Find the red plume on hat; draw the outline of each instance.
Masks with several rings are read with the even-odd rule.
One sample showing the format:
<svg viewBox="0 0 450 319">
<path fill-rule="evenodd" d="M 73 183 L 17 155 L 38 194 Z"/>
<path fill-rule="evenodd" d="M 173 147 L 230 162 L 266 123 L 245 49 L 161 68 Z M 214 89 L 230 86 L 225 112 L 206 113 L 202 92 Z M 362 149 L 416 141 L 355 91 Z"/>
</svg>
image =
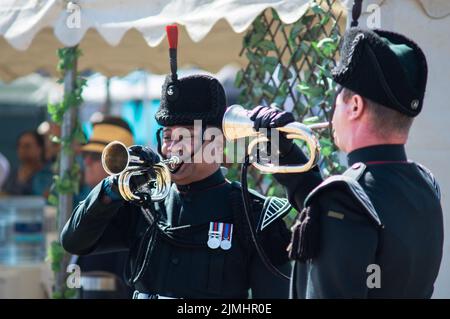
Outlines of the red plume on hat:
<svg viewBox="0 0 450 319">
<path fill-rule="evenodd" d="M 171 75 L 166 76 L 161 92 L 161 102 L 158 110 L 155 115 L 156 121 L 162 126 L 185 125 L 193 125 L 195 120 L 202 120 L 204 125 L 210 125 L 220 127 L 226 107 L 226 98 L 224 88 L 217 79 L 208 75 L 198 74 L 177 78 L 177 51 L 178 29 L 176 25 L 168 25 L 166 29 L 169 47 Z"/>
<path fill-rule="evenodd" d="M 172 81 L 176 81 L 177 79 L 177 55 L 178 33 L 178 29 L 177 25 L 173 24 L 175 25 L 170 25 L 166 26 L 166 31 L 168 39 L 169 45 L 169 52 Z"/>
</svg>

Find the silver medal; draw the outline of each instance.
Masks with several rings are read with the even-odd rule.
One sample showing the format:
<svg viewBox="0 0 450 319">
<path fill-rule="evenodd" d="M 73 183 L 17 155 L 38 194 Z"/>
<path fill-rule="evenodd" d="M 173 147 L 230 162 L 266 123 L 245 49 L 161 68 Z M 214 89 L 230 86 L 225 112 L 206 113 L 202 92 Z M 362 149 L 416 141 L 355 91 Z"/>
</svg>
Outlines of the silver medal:
<svg viewBox="0 0 450 319">
<path fill-rule="evenodd" d="M 221 244 L 220 240 L 218 239 L 220 238 L 214 237 L 210 237 L 208 240 L 207 244 L 209 248 L 213 249 L 217 249 Z"/>
<path fill-rule="evenodd" d="M 227 240 L 222 240 L 222 242 L 220 244 L 221 249 L 225 250 L 229 250 L 231 247 L 231 241 Z"/>
</svg>

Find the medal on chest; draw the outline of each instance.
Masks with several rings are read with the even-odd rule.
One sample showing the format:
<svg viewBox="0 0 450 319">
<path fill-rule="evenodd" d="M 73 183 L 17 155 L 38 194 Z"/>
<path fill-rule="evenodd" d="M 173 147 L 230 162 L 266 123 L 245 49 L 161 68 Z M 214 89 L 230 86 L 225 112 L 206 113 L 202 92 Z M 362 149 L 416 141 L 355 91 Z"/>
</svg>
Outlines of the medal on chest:
<svg viewBox="0 0 450 319">
<path fill-rule="evenodd" d="M 220 247 L 221 249 L 226 250 L 230 250 L 231 246 L 233 228 L 233 224 L 217 222 L 210 222 L 210 229 L 209 227 L 207 246 L 212 249 L 216 249 Z"/>
<path fill-rule="evenodd" d="M 233 224 L 229 224 L 225 223 L 223 227 L 222 238 L 220 245 L 221 249 L 225 250 L 229 250 L 231 247 L 232 234 L 233 228 Z"/>
<path fill-rule="evenodd" d="M 216 249 L 220 246 L 221 240 L 222 235 L 223 223 L 214 222 L 210 222 L 210 227 L 208 235 L 208 239 L 207 243 L 208 247 L 212 249 Z"/>
</svg>

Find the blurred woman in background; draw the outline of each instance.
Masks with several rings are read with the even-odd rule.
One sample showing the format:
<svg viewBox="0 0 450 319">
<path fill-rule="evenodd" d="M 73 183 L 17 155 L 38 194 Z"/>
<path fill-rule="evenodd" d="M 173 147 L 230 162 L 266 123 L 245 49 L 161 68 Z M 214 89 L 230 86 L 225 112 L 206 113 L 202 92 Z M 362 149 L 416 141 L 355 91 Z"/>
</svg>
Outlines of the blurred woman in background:
<svg viewBox="0 0 450 319">
<path fill-rule="evenodd" d="M 12 171 L 4 187 L 4 192 L 10 195 L 37 195 L 47 197 L 52 180 L 52 173 L 49 169 L 45 168 L 45 142 L 43 137 L 36 131 L 26 131 L 19 136 L 17 144 L 17 153 L 19 161 L 17 168 Z"/>
</svg>

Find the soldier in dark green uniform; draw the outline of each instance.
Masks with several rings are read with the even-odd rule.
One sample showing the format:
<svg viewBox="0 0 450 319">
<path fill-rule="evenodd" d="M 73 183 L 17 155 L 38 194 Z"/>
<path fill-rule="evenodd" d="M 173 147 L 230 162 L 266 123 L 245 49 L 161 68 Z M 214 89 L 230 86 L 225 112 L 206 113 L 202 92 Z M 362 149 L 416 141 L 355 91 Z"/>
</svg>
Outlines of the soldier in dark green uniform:
<svg viewBox="0 0 450 319">
<path fill-rule="evenodd" d="M 69 252 L 80 255 L 119 250 L 129 250 L 129 264 L 125 277 L 136 290 L 135 298 L 248 298 L 250 289 L 252 298 L 288 298 L 289 281 L 269 271 L 256 251 L 250 238 L 248 225 L 244 217 L 240 186 L 225 179 L 217 162 L 185 162 L 174 169 L 171 175 L 173 183 L 168 196 L 162 202 L 146 203 L 145 207 L 125 201 L 115 191 L 114 178 L 110 177 L 101 182 L 74 211 L 61 234 L 62 246 Z M 208 128 L 220 128 L 226 105 L 224 89 L 217 79 L 202 74 L 178 79 L 171 52 L 172 75 L 168 76 L 162 90 L 161 106 L 156 115 L 157 122 L 164 127 L 159 149 L 163 157 L 178 155 L 181 149 L 191 154 L 190 159 L 195 159 L 195 154 L 208 146 L 221 153 L 220 143 L 212 147 L 213 141 L 205 140 L 202 133 Z M 285 274 L 289 274 L 291 267 L 286 250 L 291 234 L 281 219 L 276 219 L 258 233 L 258 239 L 268 255 L 269 261 Z M 254 226 L 266 213 L 282 215 L 290 206 L 285 199 L 285 205 L 279 205 L 284 211 L 275 211 L 266 204 L 274 198 L 266 198 L 252 191 L 252 216 Z M 133 146 L 131 151 L 150 162 L 159 162 L 158 156 L 146 147 Z M 195 149 L 176 133 L 182 129 L 188 130 L 202 147 Z M 199 132 L 192 132 L 195 120 L 200 120 L 203 125 Z M 192 149 L 186 151 L 185 146 Z"/>
<path fill-rule="evenodd" d="M 332 123 L 335 142 L 342 151 L 348 154 L 349 169 L 342 175 L 331 177 L 322 182 L 318 168 L 305 174 L 277 175 L 277 179 L 286 186 L 291 203 L 301 212 L 293 229 L 290 256 L 296 260 L 293 272 L 291 292 L 293 298 L 430 298 L 439 269 L 442 256 L 443 238 L 443 222 L 439 187 L 431 172 L 423 166 L 407 159 L 404 146 L 414 117 L 418 115 L 422 108 L 427 78 L 427 64 L 424 54 L 414 42 L 401 35 L 386 31 L 351 28 L 343 40 L 340 62 L 333 72 L 334 80 L 341 86 L 337 95 Z M 259 107 L 253 111 L 251 119 L 255 121 L 255 128 L 284 126 L 293 120 L 292 114 L 268 108 Z M 283 164 L 305 162 L 305 157 L 298 148 L 285 140 L 280 161 Z"/>
</svg>

